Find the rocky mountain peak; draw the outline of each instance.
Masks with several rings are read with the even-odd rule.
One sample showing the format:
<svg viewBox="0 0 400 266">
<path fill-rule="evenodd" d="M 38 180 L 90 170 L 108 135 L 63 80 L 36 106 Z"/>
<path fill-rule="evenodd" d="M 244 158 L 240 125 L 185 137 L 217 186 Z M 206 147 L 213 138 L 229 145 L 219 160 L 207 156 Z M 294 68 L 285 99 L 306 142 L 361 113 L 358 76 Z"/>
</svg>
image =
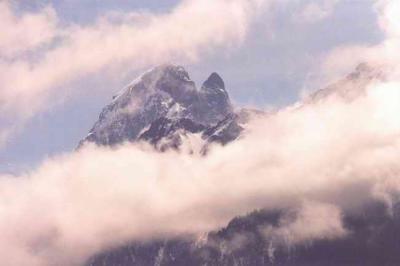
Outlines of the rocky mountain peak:
<svg viewBox="0 0 400 266">
<path fill-rule="evenodd" d="M 183 66 L 170 64 L 165 64 L 163 65 L 157 66 L 147 73 L 148 79 L 149 81 L 164 82 L 178 81 L 184 83 L 188 83 L 192 85 L 194 85 L 194 83 L 191 79 L 188 73 Z M 162 89 L 164 88 L 160 87 L 158 88 Z"/>
<path fill-rule="evenodd" d="M 222 78 L 216 73 L 212 73 L 199 91 L 183 66 L 169 64 L 165 64 L 153 68 L 138 77 L 114 97 L 112 102 L 103 109 L 98 120 L 94 125 L 89 134 L 80 144 L 87 142 L 94 142 L 101 145 L 111 145 L 123 142 L 140 140 L 141 135 L 150 128 L 158 128 L 152 124 L 158 121 L 177 121 L 183 119 L 188 119 L 195 124 L 205 128 L 214 126 L 234 111 L 232 106 Z M 177 123 L 176 129 L 182 124 Z"/>
<path fill-rule="evenodd" d="M 203 120 L 209 121 L 214 124 L 217 123 L 223 119 L 229 114 L 233 112 L 233 108 L 228 94 L 225 88 L 225 85 L 223 80 L 218 74 L 214 72 L 208 78 L 203 84 L 200 91 L 200 100 L 202 103 L 202 108 L 207 111 L 203 116 Z"/>
<path fill-rule="evenodd" d="M 204 83 L 203 82 L 202 88 L 207 88 L 216 90 L 217 89 L 223 89 L 221 90 L 225 91 L 225 85 L 223 79 L 215 72 L 213 72 Z"/>
</svg>

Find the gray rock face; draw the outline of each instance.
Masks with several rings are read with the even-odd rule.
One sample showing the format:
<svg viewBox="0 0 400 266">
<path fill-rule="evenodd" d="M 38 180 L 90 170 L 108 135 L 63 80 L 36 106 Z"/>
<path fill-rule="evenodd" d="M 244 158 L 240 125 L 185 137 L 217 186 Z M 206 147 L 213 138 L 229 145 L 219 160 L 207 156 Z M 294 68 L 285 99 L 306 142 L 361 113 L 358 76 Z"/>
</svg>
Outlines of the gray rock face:
<svg viewBox="0 0 400 266">
<path fill-rule="evenodd" d="M 146 141 L 150 143 L 160 151 L 164 151 L 168 149 L 179 149 L 183 141 L 182 138 L 189 134 L 195 134 L 203 131 L 207 128 L 201 124 L 198 124 L 187 118 L 183 118 L 175 120 L 170 119 L 163 117 L 154 121 L 147 130 L 140 135 L 139 140 Z"/>
<path fill-rule="evenodd" d="M 113 98 L 112 102 L 103 109 L 97 121 L 85 139 L 80 142 L 80 146 L 87 142 L 94 142 L 100 145 L 114 145 L 124 141 L 149 140 L 140 136 L 150 127 L 154 127 L 153 123 L 167 119 L 171 121 L 177 121 L 181 119 L 189 119 L 192 123 L 204 128 L 213 127 L 226 117 L 233 113 L 233 109 L 222 79 L 218 74 L 214 73 L 206 80 L 201 88 L 197 89 L 195 85 L 184 68 L 180 66 L 170 65 L 162 65 L 146 72 Z M 167 137 L 163 130 L 157 138 Z M 174 126 L 175 131 L 180 128 Z M 183 125 L 178 123 L 175 125 Z"/>
<path fill-rule="evenodd" d="M 212 127 L 207 128 L 203 135 L 203 137 L 207 139 L 209 143 L 213 142 L 217 142 L 224 145 L 238 138 L 244 128 L 238 123 L 239 116 L 233 113 L 227 116 L 216 125 Z"/>
<path fill-rule="evenodd" d="M 203 121 L 207 123 L 211 122 L 214 123 L 220 121 L 233 112 L 229 97 L 222 79 L 218 74 L 214 72 L 210 76 L 203 84 L 201 88 L 201 92 L 202 103 L 199 109 L 203 109 L 203 113 L 207 109 L 208 111 L 204 114 Z"/>
</svg>

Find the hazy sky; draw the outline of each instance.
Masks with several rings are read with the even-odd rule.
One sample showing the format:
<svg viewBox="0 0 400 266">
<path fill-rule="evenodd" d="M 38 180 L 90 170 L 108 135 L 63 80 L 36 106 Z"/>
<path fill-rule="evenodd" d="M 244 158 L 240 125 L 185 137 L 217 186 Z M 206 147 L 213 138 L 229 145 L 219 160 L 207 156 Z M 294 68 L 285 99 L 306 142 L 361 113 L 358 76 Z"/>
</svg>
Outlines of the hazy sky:
<svg viewBox="0 0 400 266">
<path fill-rule="evenodd" d="M 323 77 L 319 69 L 320 64 L 332 49 L 346 45 L 365 45 L 378 43 L 383 37 L 376 22 L 377 17 L 373 7 L 373 2 L 368 0 L 281 0 L 255 13 L 241 44 L 232 42 L 228 47 L 217 47 L 203 53 L 194 61 L 174 62 L 185 66 L 193 79 L 199 86 L 211 72 L 216 71 L 222 76 L 233 101 L 238 105 L 249 105 L 263 108 L 271 106 L 281 106 L 294 102 L 304 89 L 312 89 Z M 49 156 L 74 149 L 81 138 L 85 136 L 97 118 L 103 106 L 109 102 L 113 94 L 138 75 L 144 68 L 135 68 L 136 61 L 126 63 L 126 71 L 111 75 L 105 75 L 101 72 L 85 74 L 70 82 L 60 85 L 59 90 L 67 90 L 73 87 L 75 92 L 52 100 L 62 102 L 35 114 L 25 122 L 23 127 L 8 138 L 5 145 L 0 151 L 0 171 L 12 171 L 29 168 Z M 113 1 L 87 0 L 83 1 L 72 0 L 41 1 L 12 1 L 12 10 L 18 18 L 29 12 L 37 12 L 46 7 L 53 8 L 59 24 L 85 26 L 92 24 L 105 14 L 114 11 L 118 14 L 138 11 L 152 13 L 162 16 L 172 11 L 180 1 L 174 0 L 123 0 Z M 142 52 L 151 55 L 154 47 L 150 46 Z M 206 21 L 203 23 L 217 23 L 214 21 Z M 80 58 L 69 58 L 72 62 Z M 196 28 L 186 30 L 196 32 Z"/>
</svg>

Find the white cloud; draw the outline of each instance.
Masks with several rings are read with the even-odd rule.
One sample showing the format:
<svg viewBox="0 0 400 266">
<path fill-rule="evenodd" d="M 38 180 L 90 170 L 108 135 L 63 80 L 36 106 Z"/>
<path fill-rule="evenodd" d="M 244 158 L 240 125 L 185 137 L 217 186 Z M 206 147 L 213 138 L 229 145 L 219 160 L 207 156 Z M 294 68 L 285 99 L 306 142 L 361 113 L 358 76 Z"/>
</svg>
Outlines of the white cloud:
<svg viewBox="0 0 400 266">
<path fill-rule="evenodd" d="M 12 10 L 10 1 L 4 1 L 0 3 L 0 16 L 2 19 L 0 34 L 0 57 L 12 58 L 19 55 L 24 52 L 33 50 L 51 41 L 56 36 L 57 22 L 57 17 L 54 9 L 50 6 L 48 6 L 35 13 L 26 13 L 21 16 L 17 16 Z"/>
<path fill-rule="evenodd" d="M 84 258 L 102 249 L 129 240 L 140 240 L 158 237 L 200 233 L 223 226 L 234 216 L 259 208 L 272 209 L 297 206 L 300 199 L 324 204 L 305 204 L 301 210 L 297 220 L 282 223 L 282 232 L 290 233 L 292 243 L 320 238 L 342 237 L 344 233 L 340 220 L 340 212 L 376 197 L 390 203 L 391 191 L 400 191 L 390 180 L 398 180 L 400 173 L 398 161 L 400 153 L 400 122 L 397 118 L 400 111 L 400 84 L 394 81 L 371 87 L 365 95 L 351 102 L 344 102 L 334 97 L 322 102 L 297 109 L 287 109 L 266 118 L 258 118 L 252 121 L 244 138 L 223 148 L 217 146 L 205 157 L 173 152 L 157 153 L 146 148 L 131 144 L 125 144 L 115 148 L 88 146 L 74 153 L 56 157 L 43 163 L 39 169 L 18 177 L 0 176 L 0 231 L 3 239 L 0 248 L 6 254 L 2 259 L 6 265 L 52 265 L 56 259 L 58 265 L 79 265 Z M 313 230 L 303 231 L 302 227 L 309 222 L 316 223 Z M 343 194 L 355 187 L 359 189 L 361 193 Z M 318 218 L 310 214 L 312 209 L 323 217 Z M 327 212 L 331 212 L 333 220 L 324 219 Z"/>
<path fill-rule="evenodd" d="M 378 23 L 384 35 L 384 40 L 381 42 L 375 45 L 351 44 L 339 47 L 335 47 L 332 51 L 327 54 L 322 63 L 318 67 L 320 74 L 320 79 L 319 84 L 329 82 L 343 76 L 344 73 L 348 73 L 352 69 L 358 64 L 362 62 L 367 62 L 373 65 L 385 66 L 391 68 L 396 68 L 400 62 L 400 57 L 398 51 L 400 48 L 400 18 L 398 15 L 400 12 L 400 3 L 396 0 L 375 0 L 375 10 L 378 16 Z"/>
<path fill-rule="evenodd" d="M 334 205 L 319 202 L 305 201 L 302 205 L 294 210 L 281 220 L 277 228 L 270 226 L 265 226 L 262 230 L 266 238 L 270 239 L 272 245 L 283 245 L 292 246 L 299 243 L 306 242 L 310 242 L 322 239 L 334 239 L 344 237 L 348 234 L 342 223 L 342 215 L 341 210 Z"/>
<path fill-rule="evenodd" d="M 55 43 L 42 51 L 39 59 L 30 60 L 25 57 L 18 57 L 13 60 L 0 60 L 0 112 L 7 115 L 7 119 L 17 123 L 24 120 L 49 107 L 55 98 L 61 98 L 70 92 L 61 90 L 66 82 L 87 77 L 91 74 L 110 68 L 122 68 L 137 69 L 171 60 L 184 62 L 197 60 L 217 47 L 237 47 L 245 37 L 250 21 L 264 1 L 256 0 L 236 0 L 206 1 L 185 0 L 167 14 L 135 13 L 110 13 L 98 18 L 93 25 L 83 26 L 75 25 L 59 26 L 54 29 L 57 19 L 53 9 L 48 7 L 35 14 L 26 14 L 19 18 L 14 15 L 6 2 L 0 6 L 2 13 L 6 15 L 7 28 L 16 28 L 21 30 L 0 34 L 0 43 L 3 38 L 0 54 L 13 55 L 18 52 L 36 48 L 38 45 L 48 42 L 56 34 L 59 38 Z M 24 44 L 14 46 L 14 42 Z"/>
</svg>

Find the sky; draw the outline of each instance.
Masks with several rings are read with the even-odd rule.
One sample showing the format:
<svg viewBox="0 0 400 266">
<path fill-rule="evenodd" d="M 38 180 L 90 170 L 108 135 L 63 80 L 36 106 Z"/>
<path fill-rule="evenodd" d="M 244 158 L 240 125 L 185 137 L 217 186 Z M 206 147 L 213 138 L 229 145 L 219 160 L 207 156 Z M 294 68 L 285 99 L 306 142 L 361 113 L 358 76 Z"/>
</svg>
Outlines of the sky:
<svg viewBox="0 0 400 266">
<path fill-rule="evenodd" d="M 400 193 L 400 121 L 398 117 L 400 110 L 400 2 L 396 0 L 356 1 L 342 0 L 185 0 L 177 2 L 133 1 L 18 1 L 0 1 L 0 144 L 0 246 L 3 264 L 13 266 L 81 265 L 92 256 L 122 243 L 180 236 L 195 236 L 226 226 L 231 219 L 258 209 L 296 211 L 296 216 L 271 228 L 265 228 L 266 237 L 285 239 L 288 231 L 295 244 L 321 239 L 339 239 L 353 233 L 344 224 L 342 214 L 361 211 L 364 205 L 376 201 L 384 203 L 389 217 L 398 201 Z M 184 65 L 198 86 L 212 72 L 220 72 L 235 105 L 280 110 L 251 118 L 240 138 L 226 146 L 212 145 L 206 157 L 191 150 L 200 151 L 204 142 L 192 134 L 185 138 L 181 149 L 160 153 L 145 143 L 122 143 L 116 147 L 98 146 L 90 142 L 74 151 L 77 144 L 87 133 L 104 105 L 110 102 L 112 96 L 146 69 L 167 62 Z M 304 95 L 346 75 L 360 62 L 368 62 L 379 75 L 359 75 L 318 100 L 296 104 Z"/>
<path fill-rule="evenodd" d="M 250 15 L 251 19 L 244 35 L 227 41 L 228 45 L 217 45 L 202 52 L 196 59 L 178 58 L 172 56 L 165 61 L 184 65 L 198 86 L 205 80 L 210 73 L 216 71 L 223 77 L 232 100 L 238 106 L 249 106 L 268 109 L 287 105 L 296 101 L 306 92 L 314 90 L 345 74 L 357 63 L 355 59 L 352 66 L 347 66 L 332 77 L 325 77 L 325 72 L 320 70 L 320 65 L 335 48 L 348 45 L 372 45 L 381 42 L 383 35 L 376 22 L 377 18 L 373 1 L 365 0 L 320 1 L 304 0 L 283 0 L 264 6 Z M 28 115 L 23 115 L 21 125 L 8 136 L 0 150 L 0 171 L 11 172 L 30 169 L 44 159 L 60 153 L 71 151 L 87 133 L 97 118 L 101 110 L 110 100 L 113 94 L 118 91 L 143 71 L 159 62 L 155 60 L 145 64 L 128 61 L 122 63 L 119 69 L 108 75 L 106 69 L 83 74 L 66 82 L 51 85 L 54 91 L 62 91 L 53 95 L 50 101 L 38 103 L 42 107 Z M 170 13 L 181 2 L 176 0 L 116 1 L 74 0 L 46 1 L 9 1 L 9 6 L 16 17 L 39 12 L 46 8 L 51 9 L 58 25 L 73 25 L 77 27 L 89 27 L 106 14 L 140 12 L 163 16 Z M 43 49 L 36 49 L 27 56 L 40 58 Z M 145 53 L 153 53 L 153 46 L 145 46 Z M 195 33 L 197 29 L 186 29 Z M 212 40 L 220 36 L 211 36 Z M 58 62 L 53 62 L 55 69 Z M 73 61 L 80 58 L 69 58 Z M 20 119 L 12 120 L 11 124 Z"/>
</svg>

